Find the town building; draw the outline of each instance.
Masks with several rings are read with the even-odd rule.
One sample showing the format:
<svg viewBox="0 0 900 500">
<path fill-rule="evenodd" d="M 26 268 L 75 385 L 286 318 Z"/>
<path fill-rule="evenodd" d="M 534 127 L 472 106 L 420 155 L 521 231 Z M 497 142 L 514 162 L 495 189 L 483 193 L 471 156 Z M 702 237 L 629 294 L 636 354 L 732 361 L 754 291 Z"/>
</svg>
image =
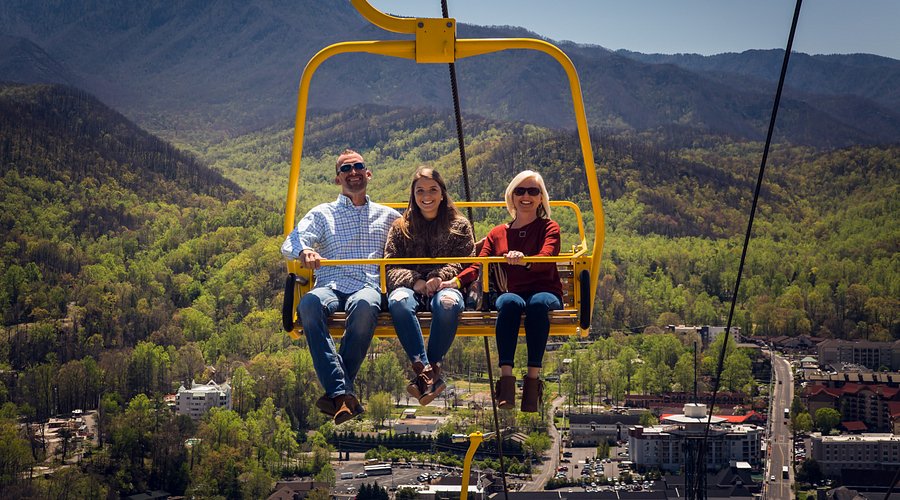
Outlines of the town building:
<svg viewBox="0 0 900 500">
<path fill-rule="evenodd" d="M 817 370 L 804 370 L 800 372 L 803 376 L 803 380 L 811 385 L 821 385 L 831 388 L 840 388 L 847 384 L 874 385 L 883 385 L 894 388 L 900 387 L 900 372 L 874 372 L 868 371 L 864 372 L 852 371 L 824 372 Z"/>
<path fill-rule="evenodd" d="M 854 363 L 875 370 L 881 370 L 885 368 L 891 371 L 900 369 L 900 340 L 891 342 L 853 341 L 830 339 L 817 344 L 818 358 L 820 365 L 838 365 L 842 363 Z"/>
<path fill-rule="evenodd" d="M 667 325 L 667 331 L 676 335 L 681 336 L 696 334 L 699 336 L 703 348 L 708 347 L 715 339 L 720 334 L 726 332 L 726 327 L 722 326 L 715 326 Z M 741 342 L 741 327 L 731 326 L 731 342 L 736 344 Z"/>
<path fill-rule="evenodd" d="M 832 408 L 840 412 L 843 421 L 847 422 L 858 421 L 864 423 L 869 432 L 894 432 L 894 428 L 900 425 L 900 388 L 895 388 L 884 385 L 864 385 L 852 383 L 847 383 L 840 387 L 834 388 L 818 385 L 810 385 L 804 388 L 801 394 L 801 398 L 807 407 L 811 416 L 815 416 L 816 412 L 822 408 Z"/>
<path fill-rule="evenodd" d="M 638 470 L 657 468 L 668 471 L 679 471 L 684 465 L 688 442 L 702 439 L 708 419 L 706 405 L 698 404 L 685 404 L 684 414 L 670 415 L 660 425 L 648 427 L 635 426 L 629 430 L 629 449 L 630 459 Z M 706 458 L 706 466 L 708 470 L 718 470 L 734 462 L 746 462 L 752 465 L 760 464 L 762 458 L 761 447 L 765 428 L 754 425 L 737 425 L 727 424 L 724 418 L 712 416 L 708 439 Z"/>
<path fill-rule="evenodd" d="M 692 392 L 668 392 L 660 394 L 650 395 L 626 394 L 624 402 L 625 406 L 631 408 L 645 408 L 652 409 L 672 407 L 682 408 L 685 404 L 694 402 L 698 400 L 702 401 L 711 399 L 711 393 L 705 392 L 701 392 L 695 396 Z M 746 405 L 752 402 L 750 397 L 741 392 L 718 392 L 716 401 L 718 405 L 725 406 Z"/>
<path fill-rule="evenodd" d="M 305 499 L 313 490 L 318 489 L 325 491 L 329 491 L 330 487 L 328 483 L 303 479 L 293 479 L 295 480 L 278 481 L 275 486 L 275 491 L 269 496 L 267 500 L 296 500 Z"/>
<path fill-rule="evenodd" d="M 573 446 L 597 446 L 601 441 L 613 442 L 627 439 L 628 429 L 640 423 L 640 415 L 634 414 L 623 414 L 606 412 L 593 414 L 579 413 L 568 414 L 569 422 L 569 435 Z"/>
<path fill-rule="evenodd" d="M 176 395 L 176 409 L 177 413 L 187 415 L 194 419 L 199 419 L 211 409 L 217 407 L 231 409 L 232 405 L 231 394 L 232 390 L 228 383 L 218 384 L 211 380 L 206 384 L 197 384 L 192 381 L 190 389 L 185 388 L 183 385 L 179 387 Z"/>
<path fill-rule="evenodd" d="M 808 441 L 807 457 L 817 461 L 825 475 L 832 477 L 839 477 L 848 471 L 855 470 L 884 471 L 896 471 L 900 466 L 900 436 L 883 433 L 878 434 L 874 433 L 855 435 L 824 436 L 819 433 L 813 433 Z"/>
</svg>

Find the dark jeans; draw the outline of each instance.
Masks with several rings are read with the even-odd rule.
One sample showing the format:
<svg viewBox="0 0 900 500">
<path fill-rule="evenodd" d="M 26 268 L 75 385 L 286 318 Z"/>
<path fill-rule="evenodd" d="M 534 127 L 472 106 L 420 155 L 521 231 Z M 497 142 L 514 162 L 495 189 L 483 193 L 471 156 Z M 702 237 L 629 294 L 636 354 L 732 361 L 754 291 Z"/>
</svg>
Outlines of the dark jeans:
<svg viewBox="0 0 900 500">
<path fill-rule="evenodd" d="M 548 292 L 537 292 L 524 294 L 506 293 L 499 296 L 495 303 L 498 314 L 496 325 L 496 339 L 500 365 L 514 365 L 514 359 L 522 313 L 525 313 L 525 328 L 528 359 L 527 366 L 541 368 L 542 360 L 549 334 L 550 323 L 548 311 L 562 309 L 562 303 L 560 297 Z"/>
</svg>

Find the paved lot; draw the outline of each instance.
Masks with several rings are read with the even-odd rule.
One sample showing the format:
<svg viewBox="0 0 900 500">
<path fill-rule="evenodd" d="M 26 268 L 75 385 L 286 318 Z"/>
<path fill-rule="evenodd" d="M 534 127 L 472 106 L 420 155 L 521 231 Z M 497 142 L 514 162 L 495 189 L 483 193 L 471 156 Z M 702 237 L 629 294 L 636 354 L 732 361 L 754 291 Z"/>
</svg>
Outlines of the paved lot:
<svg viewBox="0 0 900 500">
<path fill-rule="evenodd" d="M 333 462 L 337 478 L 335 487 L 333 491 L 338 494 L 347 494 L 358 491 L 361 485 L 375 483 L 389 490 L 404 485 L 422 484 L 416 478 L 424 473 L 433 474 L 443 473 L 459 476 L 459 472 L 440 466 L 429 467 L 411 466 L 407 468 L 400 464 L 395 464 L 390 475 L 369 476 L 360 478 L 356 476 L 364 471 L 365 461 L 352 460 L 348 462 Z M 353 473 L 353 479 L 340 479 L 342 473 Z"/>
</svg>

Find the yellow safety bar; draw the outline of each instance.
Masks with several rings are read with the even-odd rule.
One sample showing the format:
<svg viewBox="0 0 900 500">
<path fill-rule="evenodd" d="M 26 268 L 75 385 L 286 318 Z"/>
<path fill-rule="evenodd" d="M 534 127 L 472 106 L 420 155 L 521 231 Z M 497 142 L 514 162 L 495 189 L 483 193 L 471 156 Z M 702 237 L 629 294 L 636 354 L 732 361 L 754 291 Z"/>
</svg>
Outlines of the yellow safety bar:
<svg viewBox="0 0 900 500">
<path fill-rule="evenodd" d="M 321 50 L 307 63 L 300 81 L 287 196 L 283 229 L 285 238 L 294 228 L 297 194 L 310 84 L 314 74 L 322 63 L 335 55 L 349 53 L 367 53 L 414 60 L 418 63 L 450 63 L 459 59 L 513 49 L 534 50 L 549 55 L 561 65 L 569 80 L 574 110 L 594 219 L 594 241 L 589 254 L 585 242 L 580 251 L 572 255 L 556 257 L 528 257 L 525 262 L 561 261 L 574 260 L 576 268 L 586 267 L 593 282 L 598 278 L 605 232 L 603 211 L 598 182 L 594 167 L 594 161 L 580 83 L 573 64 L 566 54 L 553 44 L 541 40 L 525 38 L 493 39 L 456 39 L 456 19 L 448 18 L 401 18 L 384 14 L 370 5 L 367 0 L 350 0 L 352 4 L 367 20 L 388 31 L 415 35 L 415 40 L 367 41 L 344 42 L 331 45 Z M 480 262 L 484 264 L 499 262 L 501 257 L 485 258 L 440 259 L 447 262 Z M 332 260 L 325 265 L 360 264 L 355 260 Z M 589 305 L 595 301 L 596 286 L 589 286 Z M 383 271 L 386 260 L 366 260 L 364 264 L 378 264 Z M 390 260 L 390 263 L 415 263 L 416 259 Z M 297 269 L 297 264 L 288 262 L 288 270 Z M 579 212 L 579 226 L 584 235 Z M 385 279 L 382 271 L 382 288 Z M 586 297 L 575 297 L 583 301 Z M 471 206 L 481 206 L 476 202 Z"/>
</svg>

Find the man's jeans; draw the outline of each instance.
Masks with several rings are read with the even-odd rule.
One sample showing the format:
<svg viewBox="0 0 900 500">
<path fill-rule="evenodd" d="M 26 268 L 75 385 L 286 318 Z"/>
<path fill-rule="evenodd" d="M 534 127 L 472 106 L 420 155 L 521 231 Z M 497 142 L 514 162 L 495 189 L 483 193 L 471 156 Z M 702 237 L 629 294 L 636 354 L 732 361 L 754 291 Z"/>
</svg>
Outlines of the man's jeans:
<svg viewBox="0 0 900 500">
<path fill-rule="evenodd" d="M 367 287 L 351 294 L 340 292 L 327 287 L 316 287 L 303 296 L 298 306 L 298 310 L 309 347 L 314 367 L 327 396 L 334 397 L 343 394 L 354 394 L 353 382 L 361 366 L 371 342 L 380 308 L 381 296 L 375 289 Z M 340 351 L 336 350 L 335 345 L 326 325 L 326 318 L 337 311 L 347 311 L 345 332 L 341 342 Z"/>
<path fill-rule="evenodd" d="M 388 304 L 398 339 L 412 363 L 419 361 L 426 365 L 441 362 L 444 356 L 449 349 L 456 335 L 460 315 L 464 307 L 463 297 L 459 290 L 449 288 L 443 289 L 431 297 L 430 302 L 432 319 L 427 351 L 426 351 L 420 324 L 416 315 L 416 301 L 413 290 L 403 287 L 394 290 L 389 296 Z"/>
<path fill-rule="evenodd" d="M 498 350 L 499 364 L 513 366 L 522 312 L 526 313 L 524 325 L 526 334 L 527 356 L 527 366 L 540 368 L 550 330 L 549 311 L 562 309 L 562 303 L 560 298 L 554 294 L 546 292 L 520 294 L 510 293 L 505 293 L 499 296 L 495 303 L 498 314 L 496 325 L 496 339 Z"/>
</svg>

